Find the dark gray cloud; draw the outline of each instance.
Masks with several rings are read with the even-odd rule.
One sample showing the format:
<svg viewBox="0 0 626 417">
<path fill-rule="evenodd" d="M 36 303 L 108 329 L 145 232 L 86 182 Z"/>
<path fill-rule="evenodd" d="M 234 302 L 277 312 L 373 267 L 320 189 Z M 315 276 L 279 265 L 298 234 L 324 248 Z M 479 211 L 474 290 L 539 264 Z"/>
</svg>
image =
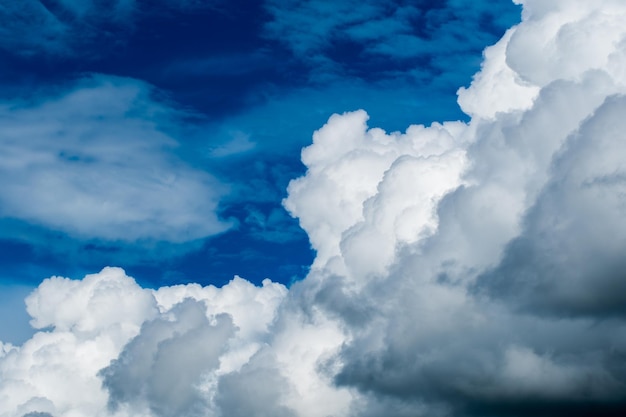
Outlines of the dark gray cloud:
<svg viewBox="0 0 626 417">
<path fill-rule="evenodd" d="M 625 325 L 619 320 L 610 320 L 600 323 L 587 319 L 547 319 L 511 312 L 507 307 L 494 304 L 488 299 L 467 297 L 459 287 L 438 283 L 431 286 L 403 285 L 394 280 L 386 284 L 399 286 L 397 290 L 370 289 L 386 300 L 385 314 L 374 318 L 366 328 L 352 328 L 353 339 L 343 346 L 334 363 L 340 370 L 335 376 L 335 382 L 340 386 L 357 388 L 367 400 L 367 409 L 388 407 L 401 416 L 408 410 L 424 410 L 424 415 L 500 415 L 504 416 L 541 415 L 565 415 L 575 409 L 587 410 L 596 409 L 599 415 L 612 415 L 616 409 L 626 406 L 626 369 L 622 363 L 626 353 L 626 344 L 620 335 Z M 362 409 L 354 415 L 371 415 Z"/>
</svg>

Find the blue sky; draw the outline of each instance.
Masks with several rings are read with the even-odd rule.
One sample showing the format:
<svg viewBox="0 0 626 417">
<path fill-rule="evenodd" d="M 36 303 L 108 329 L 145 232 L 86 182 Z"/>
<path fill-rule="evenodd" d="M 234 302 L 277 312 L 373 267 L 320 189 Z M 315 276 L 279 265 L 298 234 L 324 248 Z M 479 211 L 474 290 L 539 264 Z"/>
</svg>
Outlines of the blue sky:
<svg viewBox="0 0 626 417">
<path fill-rule="evenodd" d="M 313 257 L 306 234 L 281 206 L 288 182 L 305 172 L 298 153 L 331 114 L 366 108 L 373 124 L 389 131 L 404 130 L 409 124 L 439 120 L 467 119 L 456 103 L 456 88 L 468 84 L 481 63 L 481 51 L 519 19 L 519 8 L 505 0 L 488 6 L 471 1 L 411 2 L 156 1 L 118 1 L 113 9 L 94 2 L 28 0 L 24 5 L 3 5 L 0 17 L 6 23 L 0 32 L 2 95 L 2 138 L 14 151 L 4 163 L 0 245 L 3 267 L 1 282 L 34 285 L 49 275 L 79 276 L 107 265 L 122 266 L 147 286 L 186 282 L 225 283 L 237 274 L 257 283 L 267 277 L 285 283 L 304 277 Z M 163 178 L 182 175 L 189 183 L 176 192 L 179 182 L 152 192 L 145 189 L 154 185 L 151 169 Z M 95 208 L 113 199 L 119 200 L 111 210 L 135 210 L 125 219 Z M 142 212 L 147 214 L 144 226 L 130 226 Z M 40 152 L 55 160 L 37 162 L 30 159 Z M 97 178 L 85 179 L 85 173 L 99 170 Z M 180 205 L 170 204 L 170 199 L 182 199 Z M 111 169 L 121 163 L 124 172 Z M 197 229 L 185 236 L 186 227 Z"/>
</svg>

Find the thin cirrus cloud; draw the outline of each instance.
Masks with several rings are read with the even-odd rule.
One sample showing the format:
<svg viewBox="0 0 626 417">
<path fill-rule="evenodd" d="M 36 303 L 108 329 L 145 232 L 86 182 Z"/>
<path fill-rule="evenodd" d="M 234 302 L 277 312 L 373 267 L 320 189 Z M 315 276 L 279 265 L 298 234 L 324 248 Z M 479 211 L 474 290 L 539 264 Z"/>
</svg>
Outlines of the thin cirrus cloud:
<svg viewBox="0 0 626 417">
<path fill-rule="evenodd" d="M 392 79 L 398 77 L 407 77 L 424 85 L 435 84 L 450 86 L 448 77 L 458 83 L 458 78 L 449 75 L 454 72 L 467 70 L 477 64 L 473 58 L 491 39 L 492 35 L 501 33 L 517 10 L 506 2 L 495 2 L 487 8 L 480 2 L 457 1 L 451 2 L 388 2 L 379 0 L 334 2 L 314 1 L 286 2 L 282 0 L 270 0 L 265 3 L 265 8 L 271 18 L 264 26 L 265 36 L 283 43 L 294 55 L 313 68 L 311 75 L 312 80 L 327 81 L 339 77 L 346 73 L 368 79 Z"/>
<path fill-rule="evenodd" d="M 129 242 L 156 241 L 185 242 L 216 234 L 227 229 L 229 224 L 220 220 L 215 213 L 219 198 L 226 190 L 219 182 L 206 173 L 187 165 L 172 153 L 178 144 L 167 132 L 176 131 L 184 114 L 154 99 L 152 87 L 135 80 L 103 76 L 93 76 L 75 82 L 62 91 L 37 94 L 26 101 L 4 102 L 0 111 L 3 154 L 0 160 L 0 175 L 3 185 L 0 195 L 2 217 L 21 221 L 61 232 L 80 239 Z"/>
<path fill-rule="evenodd" d="M 306 279 L 287 288 L 268 280 L 257 287 L 238 277 L 221 288 L 191 284 L 150 290 L 141 288 L 120 269 L 108 268 L 79 280 L 48 278 L 27 299 L 28 310 L 39 332 L 21 346 L 0 345 L 0 417 L 47 415 L 131 416 L 262 415 L 313 417 L 336 416 L 617 416 L 626 410 L 625 336 L 623 254 L 625 248 L 623 150 L 626 83 L 624 46 L 626 7 L 621 1 L 525 1 L 522 22 L 486 51 L 483 66 L 470 87 L 459 91 L 459 101 L 472 120 L 411 126 L 401 135 L 366 126 L 367 114 L 361 111 L 332 116 L 301 155 L 308 172 L 291 183 L 285 205 L 307 232 L 319 254 Z"/>
</svg>

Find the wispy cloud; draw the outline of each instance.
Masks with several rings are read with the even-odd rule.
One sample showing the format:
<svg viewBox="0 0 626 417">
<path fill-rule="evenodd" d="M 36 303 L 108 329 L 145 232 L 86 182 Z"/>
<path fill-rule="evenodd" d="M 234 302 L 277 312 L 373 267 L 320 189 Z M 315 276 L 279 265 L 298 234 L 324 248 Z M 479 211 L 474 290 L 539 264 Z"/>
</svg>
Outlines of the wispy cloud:
<svg viewBox="0 0 626 417">
<path fill-rule="evenodd" d="M 3 154 L 0 160 L 0 177 L 4 185 L 0 193 L 2 217 L 18 219 L 87 240 L 134 241 L 138 240 L 183 242 L 205 237 L 225 230 L 229 225 L 219 220 L 215 213 L 219 198 L 225 189 L 210 175 L 186 165 L 171 152 L 177 145 L 177 141 L 169 135 L 181 121 L 184 114 L 154 99 L 150 86 L 134 80 L 99 76 L 94 76 L 65 87 L 63 91 L 46 94 L 36 94 L 27 101 L 4 102 L 0 111 Z"/>
</svg>

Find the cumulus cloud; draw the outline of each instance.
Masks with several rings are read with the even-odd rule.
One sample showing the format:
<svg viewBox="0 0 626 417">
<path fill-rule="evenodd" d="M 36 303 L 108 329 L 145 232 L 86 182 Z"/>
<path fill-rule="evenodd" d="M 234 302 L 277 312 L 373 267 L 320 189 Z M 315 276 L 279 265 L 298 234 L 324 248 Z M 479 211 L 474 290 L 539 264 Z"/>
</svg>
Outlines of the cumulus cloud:
<svg viewBox="0 0 626 417">
<path fill-rule="evenodd" d="M 157 291 L 141 288 L 119 268 L 106 268 L 98 274 L 89 275 L 81 280 L 54 277 L 44 281 L 26 300 L 33 326 L 42 330 L 21 346 L 2 345 L 0 399 L 2 416 L 21 416 L 30 413 L 47 413 L 54 416 L 163 415 L 193 415 L 204 410 L 218 388 L 212 374 L 237 371 L 263 344 L 276 308 L 287 292 L 283 286 L 266 281 L 261 288 L 239 278 L 221 288 L 193 285 L 162 288 Z"/>
<path fill-rule="evenodd" d="M 228 224 L 218 219 L 215 213 L 218 201 L 225 189 L 211 176 L 184 163 L 171 154 L 178 144 L 169 134 L 175 134 L 183 114 L 171 107 L 154 99 L 151 87 L 135 80 L 103 76 L 94 76 L 79 81 L 60 92 L 37 94 L 28 101 L 3 102 L 0 107 L 0 131 L 3 153 L 0 157 L 0 178 L 4 185 L 0 191 L 0 216 L 5 219 L 16 219 L 81 238 L 114 241 L 160 240 L 184 242 L 219 233 L 227 228 Z"/>
<path fill-rule="evenodd" d="M 482 277 L 481 284 L 491 292 L 507 299 L 520 307 L 557 315 L 589 315 L 603 317 L 613 314 L 624 315 L 625 299 L 624 261 L 623 252 L 626 242 L 626 232 L 620 219 L 623 215 L 626 178 L 620 158 L 626 150 L 622 135 L 623 127 L 622 115 L 626 108 L 626 98 L 618 95 L 609 97 L 582 125 L 579 131 L 568 139 L 562 152 L 553 160 L 551 179 L 526 215 L 523 232 L 508 245 L 504 258 L 497 268 Z"/>
<path fill-rule="evenodd" d="M 351 113 L 332 116 L 327 124 L 313 135 L 313 144 L 302 151 L 302 161 L 308 167 L 307 175 L 291 182 L 288 189 L 289 196 L 283 204 L 293 215 L 298 217 L 317 254 L 313 268 L 323 268 L 335 261 L 364 269 L 355 272 L 356 277 L 381 272 L 393 258 L 396 246 L 401 243 L 411 243 L 435 230 L 436 224 L 435 208 L 438 199 L 461 183 L 460 175 L 466 163 L 463 149 L 463 132 L 465 125 L 459 122 L 435 124 L 428 128 L 412 125 L 405 134 L 395 133 L 389 135 L 380 129 L 367 129 L 365 111 Z M 360 258 L 360 262 L 351 262 L 352 252 L 357 258 L 369 247 L 376 247 L 374 251 Z"/>
<path fill-rule="evenodd" d="M 618 22 L 626 16 L 626 5 L 618 1 L 523 1 L 523 21 L 486 52 L 482 69 L 468 88 L 459 91 L 459 102 L 472 117 L 469 123 L 454 122 L 410 127 L 402 134 L 367 127 L 367 113 L 359 111 L 332 116 L 301 155 L 307 174 L 291 182 L 284 205 L 307 232 L 318 255 L 307 278 L 287 289 L 268 280 L 259 288 L 238 277 L 222 288 L 191 285 L 144 290 L 118 269 L 108 269 L 79 281 L 57 278 L 46 280 L 27 300 L 28 310 L 40 332 L 21 346 L 0 345 L 0 401 L 6 405 L 0 416 L 42 415 L 147 416 L 185 415 L 338 416 L 615 416 L 626 411 L 626 324 L 624 317 L 625 192 L 623 115 L 626 110 L 626 74 L 622 69 L 626 31 Z M 85 394 L 78 399 L 71 395 L 79 386 Z"/>
</svg>

